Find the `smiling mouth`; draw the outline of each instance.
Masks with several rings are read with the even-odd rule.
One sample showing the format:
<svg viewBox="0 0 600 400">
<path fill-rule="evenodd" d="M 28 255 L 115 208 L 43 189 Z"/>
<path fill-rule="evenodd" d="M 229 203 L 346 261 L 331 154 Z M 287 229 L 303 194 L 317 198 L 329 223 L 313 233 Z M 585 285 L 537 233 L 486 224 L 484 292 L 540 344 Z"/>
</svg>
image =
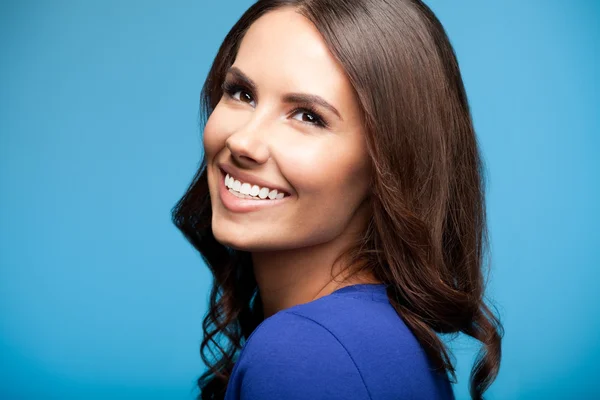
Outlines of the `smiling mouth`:
<svg viewBox="0 0 600 400">
<path fill-rule="evenodd" d="M 265 187 L 241 181 L 230 175 L 224 171 L 222 171 L 222 179 L 224 179 L 224 184 L 230 193 L 239 198 L 257 200 L 261 201 L 264 200 L 277 200 L 289 196 L 288 193 Z"/>
</svg>

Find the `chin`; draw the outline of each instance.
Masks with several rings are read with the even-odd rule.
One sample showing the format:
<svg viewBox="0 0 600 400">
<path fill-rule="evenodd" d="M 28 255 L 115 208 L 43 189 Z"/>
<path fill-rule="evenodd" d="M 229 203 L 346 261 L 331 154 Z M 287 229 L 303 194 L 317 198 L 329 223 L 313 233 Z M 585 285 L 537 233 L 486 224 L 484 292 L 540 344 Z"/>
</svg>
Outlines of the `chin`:
<svg viewBox="0 0 600 400">
<path fill-rule="evenodd" d="M 224 238 L 220 238 L 215 235 L 216 240 L 221 244 L 235 250 L 249 252 L 259 252 L 279 250 L 277 247 L 264 243 L 260 243 L 248 241 L 240 241 L 230 237 Z"/>
<path fill-rule="evenodd" d="M 238 230 L 220 226 L 220 224 L 213 224 L 212 229 L 213 235 L 218 242 L 223 245 L 236 250 L 252 252 L 253 251 L 260 251 L 261 247 L 262 247 L 259 239 Z"/>
<path fill-rule="evenodd" d="M 219 243 L 235 250 L 250 252 L 262 252 L 288 250 L 303 247 L 300 243 L 282 241 L 283 237 L 280 235 L 272 234 L 268 236 L 259 232 L 254 231 L 247 235 L 241 232 L 213 225 L 212 231 L 215 238 Z"/>
</svg>

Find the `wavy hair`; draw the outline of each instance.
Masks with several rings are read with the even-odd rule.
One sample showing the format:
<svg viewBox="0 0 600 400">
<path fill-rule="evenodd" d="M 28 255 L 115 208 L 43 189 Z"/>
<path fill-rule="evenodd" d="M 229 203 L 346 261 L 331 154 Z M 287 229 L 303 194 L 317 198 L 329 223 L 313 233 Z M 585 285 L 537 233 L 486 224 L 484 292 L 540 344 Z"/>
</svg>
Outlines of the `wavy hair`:
<svg viewBox="0 0 600 400">
<path fill-rule="evenodd" d="M 448 373 L 456 383 L 452 354 L 438 334 L 466 334 L 482 343 L 468 379 L 472 399 L 480 399 L 498 374 L 501 357 L 502 323 L 486 303 L 485 289 L 489 271 L 484 168 L 457 59 L 444 28 L 430 9 L 419 0 L 259 0 L 246 11 L 226 36 L 214 60 L 201 93 L 201 125 L 205 123 L 222 96 L 221 86 L 227 70 L 234 62 L 241 40 L 251 24 L 270 10 L 285 6 L 293 7 L 315 25 L 333 55 L 345 71 L 356 93 L 364 118 L 367 147 L 373 170 L 370 221 L 361 239 L 347 253 L 352 265 L 360 265 L 356 273 L 367 270 L 388 286 L 387 294 L 391 304 L 419 341 L 436 369 Z M 209 310 L 203 321 L 203 338 L 199 352 L 208 370 L 198 378 L 199 399 L 222 399 L 239 352 L 252 331 L 263 321 L 262 306 L 249 253 L 228 248 L 216 241 L 211 228 L 211 206 L 204 157 L 198 170 L 184 195 L 172 209 L 172 221 L 199 252 L 213 275 Z"/>
</svg>

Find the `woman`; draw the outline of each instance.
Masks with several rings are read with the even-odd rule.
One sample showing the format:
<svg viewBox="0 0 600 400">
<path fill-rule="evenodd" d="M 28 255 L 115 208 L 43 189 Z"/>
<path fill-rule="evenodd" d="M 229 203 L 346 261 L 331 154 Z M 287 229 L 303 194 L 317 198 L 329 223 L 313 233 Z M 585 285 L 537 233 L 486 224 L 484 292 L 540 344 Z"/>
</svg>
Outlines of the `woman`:
<svg viewBox="0 0 600 400">
<path fill-rule="evenodd" d="M 250 7 L 228 34 L 215 59 L 203 89 L 204 159 L 194 180 L 173 211 L 173 221 L 203 257 L 214 276 L 209 312 L 205 319 L 201 355 L 209 370 L 197 380 L 202 399 L 453 399 L 449 375 L 456 379 L 449 351 L 437 334 L 464 333 L 481 341 L 483 346 L 471 373 L 470 392 L 478 400 L 497 375 L 500 363 L 502 326 L 484 302 L 483 266 L 487 247 L 482 166 L 465 92 L 455 55 L 442 26 L 427 6 L 417 0 L 262 0 Z"/>
</svg>

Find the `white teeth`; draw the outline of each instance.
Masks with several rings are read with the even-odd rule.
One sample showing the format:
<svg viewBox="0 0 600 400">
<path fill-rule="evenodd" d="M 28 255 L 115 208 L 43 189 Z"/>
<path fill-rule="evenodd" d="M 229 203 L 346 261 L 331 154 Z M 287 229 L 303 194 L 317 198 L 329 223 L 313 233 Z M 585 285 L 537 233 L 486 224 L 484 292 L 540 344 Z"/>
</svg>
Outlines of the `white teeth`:
<svg viewBox="0 0 600 400">
<path fill-rule="evenodd" d="M 247 183 L 244 183 L 241 185 L 240 192 L 243 194 L 249 195 L 251 191 L 251 185 Z"/>
<path fill-rule="evenodd" d="M 269 189 L 265 187 L 264 187 L 262 188 L 261 188 L 258 194 L 259 198 L 263 199 L 267 198 L 269 191 Z"/>
<path fill-rule="evenodd" d="M 260 187 L 256 185 L 252 185 L 248 183 L 243 183 L 238 180 L 236 180 L 228 174 L 226 174 L 224 182 L 225 186 L 236 196 L 241 198 L 254 199 L 258 198 L 262 199 L 266 199 L 267 197 L 272 200 L 275 199 L 281 199 L 284 197 L 284 193 L 278 193 L 278 191 L 274 189 L 272 190 L 266 187 Z"/>
<path fill-rule="evenodd" d="M 229 191 L 234 194 L 237 197 L 245 199 L 251 199 L 252 197 L 248 195 L 243 194 L 232 190 Z"/>
</svg>

